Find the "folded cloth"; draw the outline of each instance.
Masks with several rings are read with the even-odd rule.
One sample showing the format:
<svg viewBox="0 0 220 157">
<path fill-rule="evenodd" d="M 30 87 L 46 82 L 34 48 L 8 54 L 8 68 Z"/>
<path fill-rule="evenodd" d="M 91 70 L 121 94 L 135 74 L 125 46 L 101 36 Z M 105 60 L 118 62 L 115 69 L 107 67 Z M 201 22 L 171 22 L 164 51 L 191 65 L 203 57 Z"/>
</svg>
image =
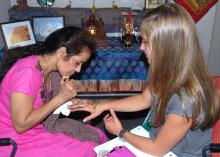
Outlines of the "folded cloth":
<svg viewBox="0 0 220 157">
<path fill-rule="evenodd" d="M 80 140 L 81 141 L 90 141 L 100 144 L 102 143 L 99 135 L 97 130 L 96 130 L 91 126 L 70 118 L 61 118 L 60 119 L 59 114 L 52 114 L 43 122 L 44 128 L 50 132 L 55 133 L 63 133 L 65 134 L 73 137 Z"/>
<path fill-rule="evenodd" d="M 72 101 L 69 101 L 65 103 L 56 109 L 53 113 L 54 114 L 60 114 L 61 113 L 66 116 L 69 116 L 70 112 L 70 109 L 69 111 L 68 106 L 73 104 Z"/>
</svg>

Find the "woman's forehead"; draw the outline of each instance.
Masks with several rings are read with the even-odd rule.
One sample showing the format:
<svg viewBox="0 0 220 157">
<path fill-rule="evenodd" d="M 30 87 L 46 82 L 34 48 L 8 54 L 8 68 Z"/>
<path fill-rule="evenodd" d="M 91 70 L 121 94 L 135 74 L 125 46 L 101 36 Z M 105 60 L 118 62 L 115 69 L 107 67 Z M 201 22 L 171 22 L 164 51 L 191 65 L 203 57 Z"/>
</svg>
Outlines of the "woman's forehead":
<svg viewBox="0 0 220 157">
<path fill-rule="evenodd" d="M 77 55 L 79 58 L 81 60 L 85 62 L 90 58 L 91 54 L 91 53 L 90 49 L 86 48 L 88 49 L 82 49 L 82 51 Z"/>
</svg>

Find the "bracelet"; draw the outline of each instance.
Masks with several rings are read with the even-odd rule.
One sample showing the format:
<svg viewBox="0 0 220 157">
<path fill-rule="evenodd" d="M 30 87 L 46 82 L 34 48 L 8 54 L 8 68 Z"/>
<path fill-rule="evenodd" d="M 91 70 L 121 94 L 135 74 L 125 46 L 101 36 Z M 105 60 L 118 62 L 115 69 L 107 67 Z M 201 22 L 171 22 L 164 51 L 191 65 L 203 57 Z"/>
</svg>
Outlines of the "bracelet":
<svg viewBox="0 0 220 157">
<path fill-rule="evenodd" d="M 118 137 L 119 135 L 119 138 L 123 138 L 123 135 L 127 132 L 129 131 L 123 128 L 120 130 Z"/>
</svg>

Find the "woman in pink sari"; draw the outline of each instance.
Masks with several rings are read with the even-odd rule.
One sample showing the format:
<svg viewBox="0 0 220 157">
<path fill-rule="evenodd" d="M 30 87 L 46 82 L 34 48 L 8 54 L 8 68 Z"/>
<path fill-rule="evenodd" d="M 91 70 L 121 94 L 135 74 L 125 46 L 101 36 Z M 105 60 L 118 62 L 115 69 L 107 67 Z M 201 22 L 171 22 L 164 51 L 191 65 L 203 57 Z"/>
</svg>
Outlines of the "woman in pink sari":
<svg viewBox="0 0 220 157">
<path fill-rule="evenodd" d="M 69 79 L 69 76 L 76 72 L 80 72 L 82 64 L 88 60 L 95 48 L 94 44 L 86 37 L 82 30 L 76 27 L 67 27 L 56 31 L 46 38 L 45 42 L 40 45 L 36 45 L 26 48 L 17 48 L 12 52 L 8 52 L 2 63 L 0 78 L 1 82 L 0 91 L 0 116 L 0 138 L 9 137 L 17 143 L 17 148 L 16 157 L 50 157 L 48 156 L 59 157 L 61 156 L 70 157 L 74 156 L 81 157 L 97 156 L 93 150 L 95 146 L 106 141 L 106 136 L 101 131 L 96 128 L 92 128 L 99 134 L 100 140 L 98 143 L 91 141 L 82 141 L 62 133 L 50 133 L 43 127 L 42 122 L 58 107 L 76 96 L 76 91 L 74 81 Z M 48 101 L 45 101 L 48 95 L 50 95 L 50 73 L 53 71 L 58 71 L 62 77 L 58 94 Z M 12 147 L 8 146 L 6 147 L 0 147 L 0 157 L 8 157 Z"/>
</svg>

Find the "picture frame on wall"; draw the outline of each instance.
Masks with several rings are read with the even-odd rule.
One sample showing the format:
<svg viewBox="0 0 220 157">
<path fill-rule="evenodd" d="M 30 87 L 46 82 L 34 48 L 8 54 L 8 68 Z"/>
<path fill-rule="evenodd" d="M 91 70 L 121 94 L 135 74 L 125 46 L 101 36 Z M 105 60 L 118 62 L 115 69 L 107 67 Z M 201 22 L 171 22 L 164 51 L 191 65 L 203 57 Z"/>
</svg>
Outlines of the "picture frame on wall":
<svg viewBox="0 0 220 157">
<path fill-rule="evenodd" d="M 1 23 L 0 25 L 2 34 L 5 44 L 5 45 L 7 49 L 11 49 L 16 47 L 32 45 L 36 43 L 36 42 L 31 25 L 31 24 L 30 20 L 22 20 L 24 21 L 9 22 L 5 23 Z"/>
<path fill-rule="evenodd" d="M 159 7 L 159 6 L 164 4 L 166 0 L 145 0 L 145 9 L 149 10 L 154 8 Z"/>
<path fill-rule="evenodd" d="M 50 34 L 58 29 L 63 28 L 65 23 L 65 21 L 64 16 L 49 16 L 45 17 L 34 17 L 32 18 L 33 30 L 35 37 L 37 42 L 43 42 L 49 34 Z"/>
</svg>

